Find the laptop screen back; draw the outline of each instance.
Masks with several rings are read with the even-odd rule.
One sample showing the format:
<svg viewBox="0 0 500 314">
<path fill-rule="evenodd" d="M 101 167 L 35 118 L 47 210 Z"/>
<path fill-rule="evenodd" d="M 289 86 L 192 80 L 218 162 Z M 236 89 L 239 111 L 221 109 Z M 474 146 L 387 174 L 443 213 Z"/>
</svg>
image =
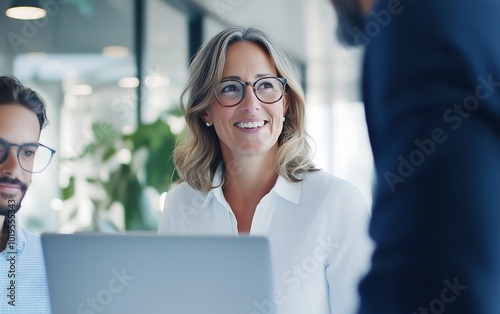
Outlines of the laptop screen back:
<svg viewBox="0 0 500 314">
<path fill-rule="evenodd" d="M 262 302 L 271 299 L 272 287 L 271 265 L 268 240 L 260 237 L 209 236 L 115 235 L 103 234 L 42 234 L 42 241 L 53 314 L 132 313 L 147 314 L 162 313 L 183 314 L 181 313 L 246 314 L 262 313 Z"/>
</svg>

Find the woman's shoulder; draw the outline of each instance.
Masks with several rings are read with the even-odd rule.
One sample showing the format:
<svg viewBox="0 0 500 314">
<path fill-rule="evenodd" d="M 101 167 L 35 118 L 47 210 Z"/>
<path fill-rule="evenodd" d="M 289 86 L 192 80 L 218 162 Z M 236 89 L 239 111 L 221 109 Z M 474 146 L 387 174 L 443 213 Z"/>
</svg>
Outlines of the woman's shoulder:
<svg viewBox="0 0 500 314">
<path fill-rule="evenodd" d="M 358 198 L 364 201 L 364 198 L 359 188 L 349 181 L 333 175 L 323 170 L 308 172 L 303 178 L 302 193 L 307 197 L 331 198 L 332 200 L 340 198 L 343 199 L 354 199 Z"/>
<path fill-rule="evenodd" d="M 353 220 L 363 221 L 371 215 L 365 199 L 359 188 L 349 181 L 340 178 L 324 171 L 309 172 L 304 178 L 304 184 L 302 188 L 303 197 L 306 202 L 313 204 L 327 204 L 327 206 L 317 206 L 325 209 L 326 211 L 343 218 L 338 219 L 338 221 L 355 221 Z"/>
<path fill-rule="evenodd" d="M 346 180 L 340 178 L 320 169 L 321 170 L 307 172 L 303 178 L 304 185 L 311 188 L 323 190 L 325 189 L 332 190 L 330 189 L 352 188 L 356 188 L 353 184 Z"/>
<path fill-rule="evenodd" d="M 175 203 L 184 202 L 191 200 L 197 199 L 198 200 L 205 199 L 207 196 L 200 191 L 194 188 L 184 181 L 184 182 L 177 183 L 170 188 L 167 192 L 166 196 L 166 200 L 171 203 Z"/>
<path fill-rule="evenodd" d="M 197 190 L 191 186 L 185 181 L 182 182 L 174 183 L 167 192 L 167 195 L 174 197 L 189 197 L 194 195 L 203 194 L 198 190 Z"/>
</svg>

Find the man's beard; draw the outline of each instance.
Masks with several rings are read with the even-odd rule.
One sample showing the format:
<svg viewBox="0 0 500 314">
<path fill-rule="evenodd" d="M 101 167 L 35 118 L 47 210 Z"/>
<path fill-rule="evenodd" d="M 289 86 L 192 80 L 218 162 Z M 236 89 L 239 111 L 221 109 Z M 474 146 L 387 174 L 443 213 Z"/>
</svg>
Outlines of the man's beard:
<svg viewBox="0 0 500 314">
<path fill-rule="evenodd" d="M 8 200 L 6 205 L 0 205 L 0 215 L 2 216 L 6 216 L 14 210 L 14 213 L 17 213 L 21 206 L 21 203 L 26 193 L 28 186 L 19 180 L 17 179 L 12 179 L 4 177 L 0 177 L 0 183 L 15 184 L 19 186 L 21 191 L 21 196 L 18 201 L 16 200 L 14 205 L 13 208 L 9 207 L 8 206 Z M 14 199 L 13 196 L 4 193 L 0 193 L 0 199 L 6 199 L 4 200 Z"/>
<path fill-rule="evenodd" d="M 365 17 L 359 4 L 358 3 L 359 0 L 331 0 L 334 5 L 338 21 L 337 29 L 336 31 L 337 37 L 340 43 L 346 46 L 360 46 L 363 44 L 356 40 L 356 35 L 355 28 L 362 29 L 364 26 Z"/>
</svg>

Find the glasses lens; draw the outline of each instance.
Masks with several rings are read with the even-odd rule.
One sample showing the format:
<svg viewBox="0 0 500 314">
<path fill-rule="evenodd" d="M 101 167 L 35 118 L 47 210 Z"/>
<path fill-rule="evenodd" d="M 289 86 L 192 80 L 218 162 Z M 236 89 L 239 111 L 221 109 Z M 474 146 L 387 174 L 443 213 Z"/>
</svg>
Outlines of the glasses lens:
<svg viewBox="0 0 500 314">
<path fill-rule="evenodd" d="M 284 90 L 284 86 L 278 78 L 270 77 L 260 79 L 254 83 L 254 88 L 257 98 L 261 101 L 265 103 L 273 103 L 279 100 L 282 96 Z"/>
<path fill-rule="evenodd" d="M 39 145 L 34 144 L 30 145 L 23 146 L 19 153 L 19 162 L 22 168 L 28 172 L 37 173 L 43 171 L 47 167 L 51 160 L 53 153 L 49 148 Z"/>
<path fill-rule="evenodd" d="M 7 144 L 3 141 L 0 140 L 0 163 L 4 161 L 5 158 L 8 153 L 7 148 Z"/>
<path fill-rule="evenodd" d="M 231 106 L 235 105 L 240 102 L 243 96 L 244 86 L 238 81 L 227 80 L 229 81 L 224 81 L 220 83 L 217 87 L 216 92 L 216 96 L 220 104 L 224 106 Z"/>
</svg>

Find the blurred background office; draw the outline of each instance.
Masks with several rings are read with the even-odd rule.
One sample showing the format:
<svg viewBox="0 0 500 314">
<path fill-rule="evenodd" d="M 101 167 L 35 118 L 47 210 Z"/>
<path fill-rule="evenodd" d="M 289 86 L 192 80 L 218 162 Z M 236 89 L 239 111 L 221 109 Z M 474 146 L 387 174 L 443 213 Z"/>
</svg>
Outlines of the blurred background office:
<svg viewBox="0 0 500 314">
<path fill-rule="evenodd" d="M 55 148 L 58 152 L 47 170 L 33 176 L 33 182 L 24 200 L 20 218 L 22 224 L 34 232 L 55 231 L 62 232 L 91 231 L 115 232 L 129 230 L 156 230 L 165 194 L 175 176 L 170 156 L 175 142 L 185 126 L 178 107 L 180 94 L 187 81 L 189 61 L 200 45 L 224 28 L 232 25 L 255 26 L 266 32 L 287 51 L 297 65 L 306 92 L 307 104 L 307 130 L 314 140 L 315 160 L 318 166 L 357 185 L 370 206 L 373 174 L 373 165 L 359 89 L 360 66 L 363 51 L 341 48 L 334 36 L 336 21 L 329 0 L 36 0 L 6 0 L 0 2 L 0 73 L 15 75 L 26 85 L 40 92 L 47 102 L 50 124 L 43 130 L 40 142 Z M 39 10 L 20 13 L 10 9 L 27 5 L 37 6 Z"/>
</svg>

